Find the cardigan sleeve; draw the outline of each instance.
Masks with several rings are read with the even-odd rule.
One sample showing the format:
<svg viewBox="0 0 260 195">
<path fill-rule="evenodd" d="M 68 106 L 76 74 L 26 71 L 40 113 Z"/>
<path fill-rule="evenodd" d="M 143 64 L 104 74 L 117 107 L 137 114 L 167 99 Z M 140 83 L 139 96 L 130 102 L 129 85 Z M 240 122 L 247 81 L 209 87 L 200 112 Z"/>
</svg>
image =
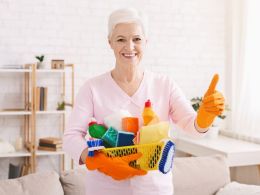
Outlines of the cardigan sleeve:
<svg viewBox="0 0 260 195">
<path fill-rule="evenodd" d="M 68 153 L 74 160 L 80 164 L 82 164 L 80 157 L 82 152 L 86 147 L 86 143 L 85 138 L 90 118 L 93 116 L 93 103 L 91 90 L 90 86 L 90 82 L 86 82 L 81 88 L 78 93 L 76 98 L 74 107 L 67 123 L 63 138 L 63 147 L 64 151 Z"/>
<path fill-rule="evenodd" d="M 189 133 L 197 135 L 201 135 L 201 134 L 196 127 L 195 120 L 196 120 L 197 114 L 192 107 L 190 101 L 187 100 L 184 94 L 177 84 L 175 82 L 171 81 L 170 88 L 171 92 L 170 93 L 170 116 L 173 122 L 179 127 L 183 130 Z"/>
</svg>

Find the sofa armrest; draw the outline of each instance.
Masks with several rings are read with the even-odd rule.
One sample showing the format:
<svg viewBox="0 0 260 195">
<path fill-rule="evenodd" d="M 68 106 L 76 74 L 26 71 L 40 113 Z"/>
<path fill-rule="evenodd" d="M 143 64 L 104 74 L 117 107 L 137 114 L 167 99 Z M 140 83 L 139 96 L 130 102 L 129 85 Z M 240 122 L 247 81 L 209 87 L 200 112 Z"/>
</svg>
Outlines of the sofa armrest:
<svg viewBox="0 0 260 195">
<path fill-rule="evenodd" d="M 61 184 L 59 180 L 59 176 L 56 172 L 52 171 L 48 171 L 44 172 L 41 172 L 25 176 L 15 179 L 4 180 L 0 181 L 0 194 L 9 194 L 22 195 L 26 194 L 45 195 L 63 195 L 64 193 Z"/>
</svg>

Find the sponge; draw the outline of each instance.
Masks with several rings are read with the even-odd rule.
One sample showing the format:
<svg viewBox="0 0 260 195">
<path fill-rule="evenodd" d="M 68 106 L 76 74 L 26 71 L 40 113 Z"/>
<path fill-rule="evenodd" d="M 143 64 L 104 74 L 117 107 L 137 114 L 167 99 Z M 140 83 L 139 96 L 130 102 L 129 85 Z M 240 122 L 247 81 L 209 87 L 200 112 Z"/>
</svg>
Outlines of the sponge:
<svg viewBox="0 0 260 195">
<path fill-rule="evenodd" d="M 125 146 L 134 145 L 133 141 L 134 137 L 134 133 L 121 131 L 118 131 L 117 144 L 118 147 L 123 146 Z"/>
<path fill-rule="evenodd" d="M 139 144 L 144 144 L 160 142 L 163 139 L 168 138 L 168 134 L 170 126 L 169 122 L 165 121 L 163 121 L 155 124 L 144 126 L 139 130 L 140 134 L 139 138 L 140 138 Z"/>
<path fill-rule="evenodd" d="M 104 140 L 104 145 L 107 147 L 115 147 L 117 146 L 117 142 L 118 132 L 115 128 L 111 127 L 109 127 L 109 128 L 102 137 L 103 142 Z"/>
</svg>

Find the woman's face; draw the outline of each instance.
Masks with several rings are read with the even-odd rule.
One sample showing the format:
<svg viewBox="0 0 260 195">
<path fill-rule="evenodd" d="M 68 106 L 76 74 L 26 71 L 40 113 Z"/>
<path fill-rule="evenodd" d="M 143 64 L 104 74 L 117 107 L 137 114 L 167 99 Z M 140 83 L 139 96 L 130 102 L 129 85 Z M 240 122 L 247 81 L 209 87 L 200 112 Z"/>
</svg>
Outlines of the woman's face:
<svg viewBox="0 0 260 195">
<path fill-rule="evenodd" d="M 109 43 L 114 52 L 116 59 L 116 61 L 117 65 L 128 66 L 135 66 L 139 64 L 142 58 L 146 44 L 147 41 L 144 35 L 142 28 L 139 24 L 133 23 L 120 23 L 122 24 L 117 24 L 114 29 L 109 40 Z"/>
</svg>

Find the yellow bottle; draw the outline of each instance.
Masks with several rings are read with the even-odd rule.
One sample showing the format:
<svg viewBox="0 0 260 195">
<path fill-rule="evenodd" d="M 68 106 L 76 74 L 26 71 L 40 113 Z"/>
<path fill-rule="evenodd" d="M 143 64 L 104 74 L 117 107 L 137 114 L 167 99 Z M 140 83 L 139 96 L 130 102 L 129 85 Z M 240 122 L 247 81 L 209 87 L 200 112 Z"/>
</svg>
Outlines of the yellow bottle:
<svg viewBox="0 0 260 195">
<path fill-rule="evenodd" d="M 151 104 L 151 102 L 152 101 L 148 100 L 145 102 L 145 106 L 142 114 L 143 120 L 143 125 L 145 126 L 149 124 L 151 122 L 156 120 L 158 122 L 159 120 L 156 114 L 153 110 Z"/>
</svg>

